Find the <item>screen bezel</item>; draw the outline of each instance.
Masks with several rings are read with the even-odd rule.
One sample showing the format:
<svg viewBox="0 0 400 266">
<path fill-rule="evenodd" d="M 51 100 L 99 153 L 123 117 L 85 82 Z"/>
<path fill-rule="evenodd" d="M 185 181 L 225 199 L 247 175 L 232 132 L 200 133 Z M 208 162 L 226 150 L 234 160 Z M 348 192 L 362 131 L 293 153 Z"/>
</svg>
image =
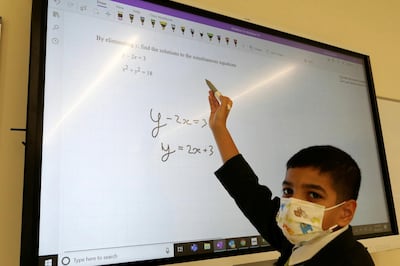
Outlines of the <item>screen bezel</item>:
<svg viewBox="0 0 400 266">
<path fill-rule="evenodd" d="M 27 112 L 27 125 L 24 184 L 20 265 L 38 265 L 40 196 L 42 145 L 45 71 L 47 18 L 47 1 L 33 0 L 32 7 L 31 36 L 28 101 Z M 147 1 L 167 7 L 202 16 L 253 30 L 262 32 L 303 44 L 358 58 L 364 61 L 369 91 L 369 97 L 378 148 L 386 200 L 392 231 L 387 233 L 381 233 L 357 235 L 356 239 L 361 239 L 393 235 L 398 233 L 395 211 L 382 133 L 372 75 L 370 57 L 366 55 L 327 44 L 291 34 L 216 13 L 182 4 L 170 1 L 147 0 Z M 230 251 L 221 253 L 205 254 L 198 255 L 130 263 L 130 265 L 137 264 L 162 264 L 213 258 L 274 250 L 270 246 L 251 249 Z"/>
</svg>

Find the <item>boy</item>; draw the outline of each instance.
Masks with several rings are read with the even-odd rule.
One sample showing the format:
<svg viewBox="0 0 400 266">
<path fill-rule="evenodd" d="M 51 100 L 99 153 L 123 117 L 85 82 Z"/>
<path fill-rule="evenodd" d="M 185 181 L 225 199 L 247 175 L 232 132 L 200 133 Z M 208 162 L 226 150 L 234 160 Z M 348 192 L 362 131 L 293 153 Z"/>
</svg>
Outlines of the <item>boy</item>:
<svg viewBox="0 0 400 266">
<path fill-rule="evenodd" d="M 367 266 L 374 265 L 372 258 L 363 245 L 354 239 L 350 223 L 356 210 L 358 193 L 361 178 L 360 171 L 355 161 L 346 153 L 332 146 L 315 146 L 304 149 L 295 154 L 287 163 L 287 173 L 282 185 L 282 199 L 272 197 L 271 191 L 266 187 L 259 184 L 257 177 L 238 150 L 226 126 L 227 119 L 232 102 L 228 97 L 220 96 L 221 104 L 211 91 L 209 92 L 210 114 L 209 123 L 224 163 L 222 167 L 216 171 L 216 175 L 225 188 L 235 201 L 244 214 L 266 240 L 282 254 L 275 265 L 319 265 L 325 266 L 354 265 Z"/>
</svg>

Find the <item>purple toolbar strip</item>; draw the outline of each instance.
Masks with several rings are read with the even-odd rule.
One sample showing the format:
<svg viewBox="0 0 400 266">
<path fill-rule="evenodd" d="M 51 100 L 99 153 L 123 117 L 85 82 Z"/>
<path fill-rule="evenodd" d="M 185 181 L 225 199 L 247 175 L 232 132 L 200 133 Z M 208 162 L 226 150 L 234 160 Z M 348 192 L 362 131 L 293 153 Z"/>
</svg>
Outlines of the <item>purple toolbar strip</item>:
<svg viewBox="0 0 400 266">
<path fill-rule="evenodd" d="M 112 1 L 132 6 L 149 10 L 156 12 L 199 23 L 204 24 L 226 30 L 246 35 L 257 38 L 262 39 L 296 48 L 305 50 L 345 60 L 359 64 L 363 64 L 363 59 L 358 57 L 348 55 L 319 47 L 277 36 L 257 31 L 231 24 L 223 22 L 186 12 L 171 8 L 140 0 L 112 0 Z"/>
</svg>

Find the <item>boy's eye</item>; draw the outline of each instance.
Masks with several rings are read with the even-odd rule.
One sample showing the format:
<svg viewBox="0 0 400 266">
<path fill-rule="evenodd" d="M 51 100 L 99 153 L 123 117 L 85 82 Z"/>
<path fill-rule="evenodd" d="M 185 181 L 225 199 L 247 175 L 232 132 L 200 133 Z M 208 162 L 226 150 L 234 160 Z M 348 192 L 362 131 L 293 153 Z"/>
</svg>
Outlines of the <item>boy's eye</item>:
<svg viewBox="0 0 400 266">
<path fill-rule="evenodd" d="M 288 197 L 292 196 L 293 192 L 294 191 L 290 188 L 283 188 L 282 191 L 283 196 Z"/>
<path fill-rule="evenodd" d="M 319 194 L 314 192 L 310 192 L 309 195 L 311 199 L 320 199 L 323 197 Z"/>
</svg>

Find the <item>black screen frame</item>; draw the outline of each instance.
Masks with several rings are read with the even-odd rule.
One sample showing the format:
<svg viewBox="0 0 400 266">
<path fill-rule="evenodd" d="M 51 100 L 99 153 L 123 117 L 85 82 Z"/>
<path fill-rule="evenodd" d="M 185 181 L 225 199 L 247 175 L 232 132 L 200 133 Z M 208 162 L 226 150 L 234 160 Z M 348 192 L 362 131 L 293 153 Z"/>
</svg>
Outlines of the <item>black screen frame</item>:
<svg viewBox="0 0 400 266">
<path fill-rule="evenodd" d="M 25 169 L 24 180 L 22 226 L 21 242 L 20 265 L 24 266 L 33 265 L 38 265 L 40 194 L 42 146 L 44 95 L 46 44 L 47 1 L 39 0 L 32 0 L 31 38 L 28 93 L 28 103 L 27 107 Z M 357 235 L 357 239 L 380 237 L 398 234 L 398 229 L 385 151 L 372 74 L 370 57 L 366 55 L 284 32 L 212 12 L 171 1 L 147 0 L 149 2 L 218 20 L 253 30 L 258 31 L 305 44 L 360 58 L 364 61 L 369 90 L 370 102 L 378 147 L 383 181 L 385 188 L 387 206 L 389 213 L 392 230 L 388 233 Z M 270 247 L 262 247 L 252 249 L 231 251 L 222 253 L 204 254 L 194 256 L 176 257 L 172 258 L 128 263 L 120 265 L 129 265 L 144 264 L 151 265 L 155 263 L 162 264 L 205 259 L 261 252 L 274 250 Z"/>
</svg>

